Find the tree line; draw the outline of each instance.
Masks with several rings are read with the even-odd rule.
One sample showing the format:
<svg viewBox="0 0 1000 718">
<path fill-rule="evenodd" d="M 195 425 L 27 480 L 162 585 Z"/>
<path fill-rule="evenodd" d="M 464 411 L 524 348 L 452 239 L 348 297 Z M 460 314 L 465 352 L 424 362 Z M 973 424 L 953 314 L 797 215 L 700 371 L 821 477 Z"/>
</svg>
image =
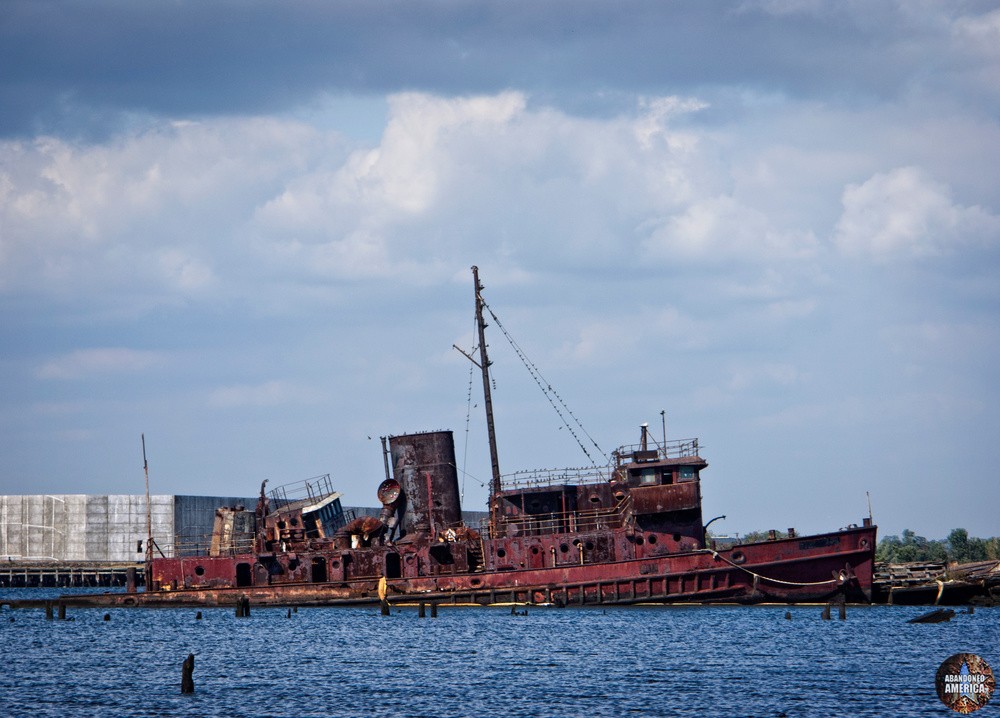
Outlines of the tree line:
<svg viewBox="0 0 1000 718">
<path fill-rule="evenodd" d="M 929 540 L 906 528 L 900 536 L 892 535 L 884 537 L 879 541 L 876 551 L 876 561 L 890 563 L 926 562 L 931 563 L 969 563 L 991 560 L 1000 560 L 1000 537 L 984 538 L 970 537 L 966 529 L 956 528 L 950 532 L 946 539 L 938 540 Z"/>
</svg>

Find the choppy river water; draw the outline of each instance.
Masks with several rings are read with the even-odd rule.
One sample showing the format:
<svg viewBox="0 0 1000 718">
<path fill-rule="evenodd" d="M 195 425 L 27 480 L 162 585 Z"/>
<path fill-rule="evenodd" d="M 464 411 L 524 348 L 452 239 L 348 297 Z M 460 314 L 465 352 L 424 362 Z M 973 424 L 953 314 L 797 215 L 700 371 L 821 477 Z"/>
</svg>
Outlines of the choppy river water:
<svg viewBox="0 0 1000 718">
<path fill-rule="evenodd" d="M 230 718 L 341 716 L 412 718 L 527 716 L 534 718 L 649 716 L 792 717 L 956 715 L 936 698 L 934 675 L 941 662 L 957 652 L 976 653 L 1000 669 L 1000 609 L 979 609 L 972 615 L 960 613 L 947 623 L 924 625 L 906 622 L 929 609 L 885 606 L 849 608 L 846 620 L 821 621 L 821 607 L 682 607 L 528 608 L 528 616 L 512 616 L 509 608 L 441 607 L 436 618 L 418 618 L 417 608 L 402 608 L 383 618 L 377 608 L 303 608 L 289 616 L 287 609 L 253 609 L 250 617 L 237 618 L 232 609 L 202 609 L 203 620 L 195 620 L 196 609 L 69 609 L 68 620 L 46 620 L 44 610 L 0 610 L 0 716 L 216 716 Z M 180 693 L 181 665 L 189 652 L 196 656 L 193 695 Z M 57 593 L 31 589 L 0 592 L 0 597 L 40 598 Z M 983 717 L 1000 715 L 999 697 L 977 713 Z"/>
</svg>

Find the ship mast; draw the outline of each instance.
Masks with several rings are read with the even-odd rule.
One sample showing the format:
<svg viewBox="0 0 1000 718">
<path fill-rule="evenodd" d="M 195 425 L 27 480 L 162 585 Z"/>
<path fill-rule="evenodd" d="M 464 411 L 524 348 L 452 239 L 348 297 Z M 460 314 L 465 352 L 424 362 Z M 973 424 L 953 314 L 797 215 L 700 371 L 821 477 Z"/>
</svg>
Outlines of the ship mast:
<svg viewBox="0 0 1000 718">
<path fill-rule="evenodd" d="M 481 296 L 481 291 L 484 287 L 480 284 L 477 265 L 472 267 L 474 282 L 476 305 L 476 321 L 478 332 L 480 359 L 479 366 L 482 373 L 484 397 L 492 472 L 490 488 L 490 511 L 491 527 L 495 527 L 498 509 L 497 498 L 501 490 L 501 478 L 499 466 L 491 395 L 489 371 L 490 362 L 488 358 L 485 336 L 485 329 L 486 325 L 483 316 L 483 307 L 485 303 Z"/>
</svg>

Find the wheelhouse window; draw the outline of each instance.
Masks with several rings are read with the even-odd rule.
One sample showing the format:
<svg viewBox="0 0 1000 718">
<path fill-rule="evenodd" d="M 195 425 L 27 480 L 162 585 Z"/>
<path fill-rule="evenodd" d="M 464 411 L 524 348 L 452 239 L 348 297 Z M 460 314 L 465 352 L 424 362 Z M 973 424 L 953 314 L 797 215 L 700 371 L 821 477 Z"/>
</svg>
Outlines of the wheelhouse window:
<svg viewBox="0 0 1000 718">
<path fill-rule="evenodd" d="M 640 480 L 641 485 L 654 485 L 659 483 L 659 471 L 654 468 L 647 468 L 642 470 Z"/>
<path fill-rule="evenodd" d="M 680 466 L 678 474 L 678 480 L 682 482 L 685 481 L 693 481 L 698 478 L 698 474 L 696 468 L 691 466 Z"/>
</svg>

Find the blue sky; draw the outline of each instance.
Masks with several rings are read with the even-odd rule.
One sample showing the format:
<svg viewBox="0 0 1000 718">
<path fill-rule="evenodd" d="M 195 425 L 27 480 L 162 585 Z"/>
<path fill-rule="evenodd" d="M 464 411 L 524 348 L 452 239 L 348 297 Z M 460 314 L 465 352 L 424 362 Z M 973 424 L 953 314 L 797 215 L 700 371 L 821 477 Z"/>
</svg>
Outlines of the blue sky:
<svg viewBox="0 0 1000 718">
<path fill-rule="evenodd" d="M 454 429 L 467 509 L 483 509 L 489 468 L 477 379 L 469 409 L 469 362 L 451 347 L 473 345 L 471 264 L 480 266 L 487 302 L 604 451 L 635 441 L 642 421 L 674 438 L 700 437 L 710 468 L 702 475 L 706 518 L 726 513 L 720 532 L 794 527 L 812 533 L 861 521 L 870 501 L 883 535 L 907 528 L 936 539 L 959 525 L 980 536 L 998 535 L 1000 307 L 1000 3 L 771 0 L 736 2 L 61 2 L 2 0 L 0 15 L 0 493 L 133 493 L 143 491 L 140 433 L 145 432 L 154 492 L 252 496 L 265 478 L 273 485 L 330 472 L 349 505 L 373 505 L 382 470 L 379 435 Z M 490 326 L 501 471 L 586 464 L 586 459 L 500 333 Z"/>
</svg>

